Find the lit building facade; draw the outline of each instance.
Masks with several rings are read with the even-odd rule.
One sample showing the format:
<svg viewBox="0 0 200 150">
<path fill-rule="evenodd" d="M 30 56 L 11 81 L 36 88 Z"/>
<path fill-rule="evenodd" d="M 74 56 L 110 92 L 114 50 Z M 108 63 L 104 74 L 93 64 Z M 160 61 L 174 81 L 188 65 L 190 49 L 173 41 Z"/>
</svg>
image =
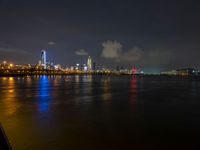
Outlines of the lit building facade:
<svg viewBox="0 0 200 150">
<path fill-rule="evenodd" d="M 42 50 L 41 61 L 42 65 L 44 68 L 45 70 L 47 67 L 47 62 L 46 51 L 44 50 Z"/>
<path fill-rule="evenodd" d="M 89 55 L 87 62 L 87 64 L 88 70 L 92 70 L 92 60 L 90 56 Z"/>
</svg>

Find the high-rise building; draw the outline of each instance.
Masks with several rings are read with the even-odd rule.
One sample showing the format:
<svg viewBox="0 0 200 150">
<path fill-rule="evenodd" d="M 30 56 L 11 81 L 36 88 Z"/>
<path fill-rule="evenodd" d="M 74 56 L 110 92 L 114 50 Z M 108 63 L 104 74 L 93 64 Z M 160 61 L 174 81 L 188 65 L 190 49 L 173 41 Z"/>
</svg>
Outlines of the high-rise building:
<svg viewBox="0 0 200 150">
<path fill-rule="evenodd" d="M 47 68 L 47 64 L 46 51 L 44 50 L 42 50 L 41 59 L 42 66 L 43 66 L 45 70 Z"/>
<path fill-rule="evenodd" d="M 89 55 L 87 62 L 87 64 L 88 70 L 92 70 L 92 60 L 90 56 Z"/>
<path fill-rule="evenodd" d="M 96 64 L 97 63 L 93 62 L 93 68 L 92 66 L 93 69 L 91 70 L 95 71 L 96 69 Z"/>
</svg>

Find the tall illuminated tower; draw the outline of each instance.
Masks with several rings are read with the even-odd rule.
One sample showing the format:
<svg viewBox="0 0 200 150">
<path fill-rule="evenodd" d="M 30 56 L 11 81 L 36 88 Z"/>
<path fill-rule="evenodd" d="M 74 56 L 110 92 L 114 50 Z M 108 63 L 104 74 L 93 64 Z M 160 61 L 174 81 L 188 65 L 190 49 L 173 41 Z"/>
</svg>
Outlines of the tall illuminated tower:
<svg viewBox="0 0 200 150">
<path fill-rule="evenodd" d="M 41 58 L 42 62 L 41 62 L 43 67 L 44 67 L 45 70 L 47 68 L 46 64 L 47 65 L 46 55 L 46 51 L 44 50 L 42 50 L 42 54 L 41 56 L 42 60 Z"/>
<path fill-rule="evenodd" d="M 87 62 L 87 64 L 88 70 L 92 70 L 92 60 L 90 56 L 89 55 Z"/>
</svg>

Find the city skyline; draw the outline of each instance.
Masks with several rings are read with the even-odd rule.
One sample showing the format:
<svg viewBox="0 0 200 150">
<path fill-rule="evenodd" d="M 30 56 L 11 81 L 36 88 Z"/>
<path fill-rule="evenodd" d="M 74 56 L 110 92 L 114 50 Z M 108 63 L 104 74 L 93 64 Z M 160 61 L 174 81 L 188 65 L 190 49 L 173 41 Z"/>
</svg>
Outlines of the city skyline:
<svg viewBox="0 0 200 150">
<path fill-rule="evenodd" d="M 78 70 L 80 69 L 87 72 L 88 71 L 95 71 L 96 69 L 100 71 L 106 70 L 115 71 L 123 70 L 122 73 L 125 70 L 132 70 L 133 74 L 137 73 L 142 74 L 152 74 L 171 75 L 177 75 L 179 71 L 183 71 L 187 73 L 191 72 L 192 74 L 195 73 L 199 74 L 199 68 L 197 67 L 191 67 L 173 68 L 167 69 L 162 71 L 154 70 L 153 69 L 150 71 L 143 70 L 143 68 L 140 68 L 134 65 L 129 67 L 119 66 L 110 67 L 105 65 L 99 65 L 97 68 L 96 64 L 97 65 L 95 61 L 92 60 L 91 56 L 85 54 L 84 61 L 80 62 L 81 61 L 77 61 L 76 64 L 68 64 L 62 65 L 57 62 L 53 62 L 51 58 L 48 57 L 48 52 L 44 49 L 42 49 L 40 53 L 40 57 L 38 58 L 37 58 L 36 62 L 32 64 L 27 62 L 28 63 L 21 64 L 11 61 L 3 60 L 1 63 L 0 61 L 0 65 L 4 65 L 6 64 L 12 68 L 12 66 L 30 66 L 35 67 L 40 66 L 44 69 L 47 70 L 53 67 L 54 69 L 63 68 L 61 69 L 72 70 L 76 69 Z M 190 71 L 188 70 L 192 70 L 192 72 Z"/>
<path fill-rule="evenodd" d="M 181 1 L 181 3 L 172 1 L 162 2 L 155 0 L 150 2 L 146 0 L 138 1 L 132 1 L 128 0 L 124 1 L 119 0 L 87 1 L 56 1 L 52 0 L 48 1 L 28 1 L 23 0 L 15 1 L 10 1 L 0 0 L 0 19 L 3 20 L 0 26 L 1 37 L 0 38 L 0 61 L 8 60 L 20 64 L 24 64 L 29 63 L 34 64 L 39 56 L 41 49 L 46 49 L 51 60 L 62 65 L 72 65 L 78 63 L 83 63 L 89 55 L 100 65 L 114 68 L 117 66 L 131 67 L 136 66 L 147 72 L 159 72 L 165 70 L 175 69 L 188 67 L 199 68 L 200 60 L 199 61 L 200 51 L 199 36 L 200 31 L 199 27 L 200 21 L 198 17 L 200 13 L 200 3 L 195 0 L 189 2 L 185 0 Z"/>
</svg>

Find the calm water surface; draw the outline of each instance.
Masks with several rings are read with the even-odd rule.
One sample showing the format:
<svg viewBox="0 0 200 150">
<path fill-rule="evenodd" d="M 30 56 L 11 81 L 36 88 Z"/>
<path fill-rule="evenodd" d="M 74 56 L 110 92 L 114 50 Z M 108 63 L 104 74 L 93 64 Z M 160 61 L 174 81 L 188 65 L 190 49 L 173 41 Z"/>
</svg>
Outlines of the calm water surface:
<svg viewBox="0 0 200 150">
<path fill-rule="evenodd" d="M 77 150 L 91 150 L 142 149 L 181 149 L 186 148 L 191 149 L 199 149 L 198 146 L 200 134 L 200 79 L 194 78 L 158 77 L 139 77 L 123 76 L 119 77 L 115 76 L 72 76 L 60 77 L 62 76 L 52 77 L 43 76 L 41 77 L 0 77 L 0 121 L 3 125 L 14 150 Z"/>
</svg>

